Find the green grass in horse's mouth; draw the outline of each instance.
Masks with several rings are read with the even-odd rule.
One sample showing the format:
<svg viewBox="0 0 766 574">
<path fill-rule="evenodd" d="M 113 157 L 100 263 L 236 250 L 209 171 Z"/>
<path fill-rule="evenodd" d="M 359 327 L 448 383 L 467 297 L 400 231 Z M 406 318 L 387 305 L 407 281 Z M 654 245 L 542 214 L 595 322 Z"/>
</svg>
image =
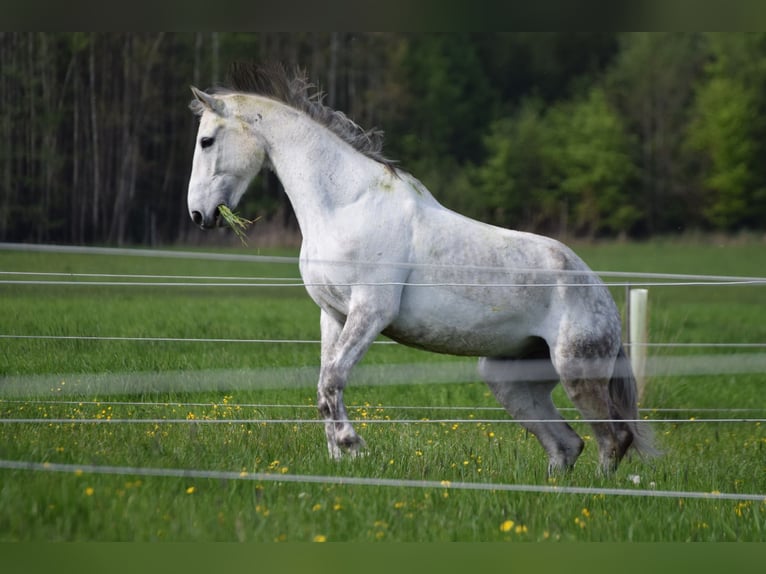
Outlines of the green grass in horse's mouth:
<svg viewBox="0 0 766 574">
<path fill-rule="evenodd" d="M 239 238 L 243 245 L 247 245 L 247 238 L 246 231 L 247 227 L 255 222 L 258 218 L 251 220 L 246 219 L 241 217 L 235 213 L 227 206 L 222 204 L 218 208 L 219 213 L 224 220 Z"/>
</svg>

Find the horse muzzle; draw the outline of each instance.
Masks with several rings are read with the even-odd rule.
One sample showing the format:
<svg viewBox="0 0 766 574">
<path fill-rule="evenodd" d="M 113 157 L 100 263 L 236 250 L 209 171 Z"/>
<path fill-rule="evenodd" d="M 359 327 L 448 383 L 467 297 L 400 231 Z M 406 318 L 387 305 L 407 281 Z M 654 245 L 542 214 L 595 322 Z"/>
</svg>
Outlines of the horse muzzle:
<svg viewBox="0 0 766 574">
<path fill-rule="evenodd" d="M 201 212 L 195 210 L 190 212 L 191 218 L 195 225 L 199 226 L 202 230 L 212 229 L 219 226 L 220 222 L 220 214 L 217 207 L 211 215 L 205 215 Z"/>
</svg>

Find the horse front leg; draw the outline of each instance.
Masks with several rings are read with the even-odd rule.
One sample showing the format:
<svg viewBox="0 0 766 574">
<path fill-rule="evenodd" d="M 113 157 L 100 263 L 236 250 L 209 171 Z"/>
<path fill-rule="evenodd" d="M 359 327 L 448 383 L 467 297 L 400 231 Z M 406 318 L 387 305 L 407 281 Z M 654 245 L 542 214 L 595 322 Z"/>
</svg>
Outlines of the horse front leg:
<svg viewBox="0 0 766 574">
<path fill-rule="evenodd" d="M 325 421 L 325 431 L 329 453 L 332 459 L 340 459 L 345 452 L 355 456 L 366 446 L 364 440 L 357 434 L 349 420 L 343 398 L 343 392 L 352 369 L 361 359 L 377 336 L 388 325 L 388 314 L 369 315 L 361 312 L 351 313 L 344 321 L 323 310 L 320 319 L 322 343 L 321 367 L 317 393 L 318 409 Z"/>
</svg>

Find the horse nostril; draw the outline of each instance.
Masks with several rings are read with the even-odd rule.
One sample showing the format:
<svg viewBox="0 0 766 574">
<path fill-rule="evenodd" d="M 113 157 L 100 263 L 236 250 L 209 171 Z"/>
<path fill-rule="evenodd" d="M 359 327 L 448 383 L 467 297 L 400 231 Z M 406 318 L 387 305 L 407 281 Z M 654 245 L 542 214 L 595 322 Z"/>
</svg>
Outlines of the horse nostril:
<svg viewBox="0 0 766 574">
<path fill-rule="evenodd" d="M 202 214 L 198 211 L 193 211 L 191 214 L 192 221 L 197 225 L 200 226 L 203 224 L 203 218 Z"/>
</svg>

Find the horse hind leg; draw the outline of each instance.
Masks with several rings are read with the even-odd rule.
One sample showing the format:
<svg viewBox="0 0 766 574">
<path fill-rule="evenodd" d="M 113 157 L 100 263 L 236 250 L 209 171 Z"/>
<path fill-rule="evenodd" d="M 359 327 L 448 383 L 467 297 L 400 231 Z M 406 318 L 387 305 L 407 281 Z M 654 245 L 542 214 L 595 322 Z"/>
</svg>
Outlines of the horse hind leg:
<svg viewBox="0 0 766 574">
<path fill-rule="evenodd" d="M 624 422 L 610 396 L 610 381 L 614 363 L 613 359 L 597 357 L 584 359 L 580 358 L 565 357 L 555 352 L 555 360 L 561 379 L 561 383 L 569 399 L 591 426 L 597 442 L 599 451 L 599 463 L 604 474 L 610 474 L 615 470 L 633 442 L 634 436 L 628 424 Z"/>
<path fill-rule="evenodd" d="M 479 365 L 480 374 L 501 404 L 511 416 L 536 437 L 548 455 L 548 474 L 552 475 L 572 468 L 583 449 L 584 442 L 563 418 L 553 403 L 551 393 L 558 383 L 558 376 L 552 366 L 546 348 L 544 353 L 518 360 L 493 358 L 481 358 Z"/>
<path fill-rule="evenodd" d="M 633 436 L 626 424 L 619 420 L 615 420 L 616 415 L 611 408 L 609 397 L 609 379 L 602 379 L 562 379 L 562 384 L 569 398 L 585 419 L 590 421 L 589 424 L 595 435 L 599 450 L 599 463 L 604 474 L 609 474 L 615 471 L 633 441 Z"/>
</svg>

